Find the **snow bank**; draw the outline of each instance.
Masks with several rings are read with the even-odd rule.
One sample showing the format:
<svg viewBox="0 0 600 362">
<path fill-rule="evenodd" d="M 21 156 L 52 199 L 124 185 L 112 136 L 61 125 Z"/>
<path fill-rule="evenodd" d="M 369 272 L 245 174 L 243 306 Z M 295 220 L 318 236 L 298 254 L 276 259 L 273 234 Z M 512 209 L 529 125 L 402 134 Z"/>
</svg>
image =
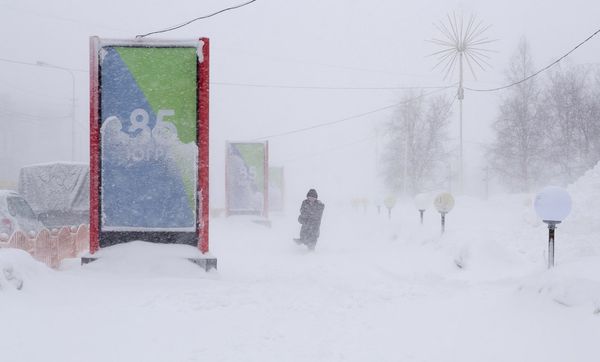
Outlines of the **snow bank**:
<svg viewBox="0 0 600 362">
<path fill-rule="evenodd" d="M 598 209 L 600 202 L 600 162 L 567 188 L 572 200 L 573 206 L 571 214 L 567 217 L 563 223 L 558 225 L 555 237 L 555 255 L 556 265 L 553 269 L 540 271 L 523 278 L 519 290 L 546 296 L 558 303 L 565 306 L 579 306 L 590 309 L 595 313 L 600 313 L 600 243 L 597 238 L 600 231 L 600 213 Z M 547 245 L 548 233 L 546 227 L 537 227 L 535 237 L 543 241 L 543 257 L 547 259 Z"/>
<path fill-rule="evenodd" d="M 486 201 L 464 196 L 457 197 L 455 209 L 446 215 L 446 231 L 441 235 L 440 215 L 434 211 L 428 211 L 429 215 L 426 226 L 420 228 L 410 238 L 422 239 L 421 244 L 433 246 L 432 252 L 442 254 L 460 273 L 456 274 L 456 278 L 483 281 L 499 280 L 520 276 L 531 272 L 539 261 L 538 252 L 543 245 L 536 245 L 531 236 L 534 229 L 535 220 L 530 205 L 531 195 L 512 195 Z"/>
<path fill-rule="evenodd" d="M 574 183 L 569 185 L 567 189 L 571 196 L 573 203 L 573 208 L 571 214 L 568 218 L 565 226 L 570 232 L 578 234 L 583 234 L 600 233 L 600 210 L 598 210 L 600 203 L 600 162 L 595 167 L 588 171 Z"/>
<path fill-rule="evenodd" d="M 446 215 L 446 232 L 442 235 L 440 229 L 440 215 L 430 209 L 426 213 L 425 225 L 421 227 L 404 223 L 400 232 L 400 239 L 419 244 L 423 250 L 423 258 L 414 260 L 414 264 L 424 263 L 426 259 L 436 258 L 438 264 L 453 265 L 454 271 L 446 270 L 445 277 L 451 280 L 484 283 L 500 283 L 511 286 L 525 295 L 541 296 L 563 306 L 578 307 L 600 314 L 600 243 L 597 239 L 600 229 L 600 222 L 597 211 L 600 204 L 600 166 L 596 166 L 568 188 L 573 200 L 573 211 L 557 229 L 556 234 L 555 254 L 556 266 L 552 270 L 547 270 L 548 228 L 536 215 L 533 206 L 534 194 L 499 195 L 486 201 L 464 196 L 457 196 L 455 209 Z M 417 213 L 410 210 L 411 215 Z"/>
<path fill-rule="evenodd" d="M 144 278 L 167 277 L 189 277 L 200 276 L 205 277 L 211 273 L 206 273 L 202 268 L 187 259 L 194 258 L 199 258 L 204 256 L 196 247 L 187 245 L 173 244 L 159 244 L 140 241 L 134 241 L 103 248 L 93 255 L 97 260 L 84 266 L 83 269 L 91 271 L 116 274 L 124 278 L 129 277 Z"/>
<path fill-rule="evenodd" d="M 536 294 L 549 297 L 554 301 L 562 305 L 569 307 L 579 306 L 590 309 L 594 314 L 600 314 L 600 257 L 589 257 L 577 261 L 556 266 L 554 269 L 533 275 L 525 279 L 519 289 L 527 293 Z"/>
<path fill-rule="evenodd" d="M 13 290 L 19 290 L 30 287 L 30 283 L 41 276 L 52 272 L 48 267 L 37 261 L 28 253 L 20 249 L 4 248 L 0 250 L 0 293 Z"/>
<path fill-rule="evenodd" d="M 0 355 L 11 361 L 74 361 L 84 355 L 91 361 L 141 360 L 145 361 L 242 360 L 336 361 L 392 360 L 421 361 L 595 361 L 600 326 L 596 314 L 600 279 L 600 256 L 585 257 L 586 248 L 598 248 L 591 244 L 583 247 L 580 241 L 599 234 L 574 235 L 561 225 L 557 234 L 557 268 L 546 270 L 547 227 L 533 215 L 532 195 L 509 195 L 486 201 L 461 196 L 446 220 L 446 233 L 440 234 L 440 215 L 428 209 L 422 226 L 415 205 L 396 205 L 390 220 L 385 213 L 327 206 L 316 251 L 310 252 L 292 242 L 299 230 L 296 213 L 271 217 L 271 227 L 256 223 L 257 217 L 243 216 L 211 219 L 211 250 L 219 259 L 219 271 L 207 273 L 185 259 L 202 255 L 191 246 L 151 244 L 139 241 L 101 249 L 98 260 L 83 266 L 73 264 L 43 280 L 32 278 L 38 285 L 30 294 L 27 277 L 22 292 L 13 292 L 16 298 L 3 298 L 7 293 L 0 292 L 0 319 L 12 328 L 0 328 Z M 108 338 L 112 348 L 98 348 L 98 342 Z"/>
</svg>

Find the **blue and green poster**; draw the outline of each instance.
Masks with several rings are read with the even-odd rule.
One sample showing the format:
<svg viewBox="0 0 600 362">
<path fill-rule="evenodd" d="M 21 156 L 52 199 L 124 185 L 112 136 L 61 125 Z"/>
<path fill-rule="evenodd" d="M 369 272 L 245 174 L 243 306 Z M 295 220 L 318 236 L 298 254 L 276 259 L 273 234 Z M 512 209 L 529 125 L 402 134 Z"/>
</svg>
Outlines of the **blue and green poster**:
<svg viewBox="0 0 600 362">
<path fill-rule="evenodd" d="M 267 146 L 266 142 L 258 143 L 227 143 L 226 195 L 227 205 L 227 212 L 230 214 L 264 214 L 266 210 L 265 206 L 267 181 L 265 173 L 267 165 Z"/>
<path fill-rule="evenodd" d="M 100 82 L 101 196 L 100 201 L 101 219 L 100 228 L 104 231 L 194 231 L 196 227 L 198 155 L 197 141 L 197 47 L 159 47 L 105 46 L 100 49 Z"/>
</svg>

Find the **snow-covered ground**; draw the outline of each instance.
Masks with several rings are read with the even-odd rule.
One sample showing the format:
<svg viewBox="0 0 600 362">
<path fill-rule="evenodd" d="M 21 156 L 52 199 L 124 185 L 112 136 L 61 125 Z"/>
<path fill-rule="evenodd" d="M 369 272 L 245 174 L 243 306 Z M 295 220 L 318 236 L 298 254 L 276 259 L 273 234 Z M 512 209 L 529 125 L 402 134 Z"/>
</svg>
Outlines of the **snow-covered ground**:
<svg viewBox="0 0 600 362">
<path fill-rule="evenodd" d="M 547 227 L 537 219 L 531 206 L 533 195 L 506 195 L 485 201 L 458 196 L 455 208 L 447 217 L 446 233 L 441 236 L 439 215 L 428 209 L 423 227 L 412 204 L 406 202 L 394 208 L 391 220 L 371 207 L 365 212 L 331 202 L 322 194 L 326 207 L 320 240 L 314 253 L 292 243 L 299 230 L 295 213 L 271 216 L 272 228 L 257 224 L 248 217 L 214 218 L 211 222 L 211 253 L 218 258 L 218 271 L 205 272 L 183 258 L 197 251 L 183 246 L 166 246 L 136 242 L 107 249 L 102 259 L 82 267 L 75 260 L 65 261 L 60 271 L 52 271 L 19 250 L 0 250 L 0 361 L 10 361 L 451 361 L 472 362 L 493 361 L 600 361 L 600 315 L 600 168 L 596 167 L 569 189 L 574 201 L 572 214 L 556 231 L 556 268 L 546 270 Z M 16 289 L 13 278 L 23 279 L 22 289 Z M 12 269 L 12 281 L 1 271 Z"/>
</svg>

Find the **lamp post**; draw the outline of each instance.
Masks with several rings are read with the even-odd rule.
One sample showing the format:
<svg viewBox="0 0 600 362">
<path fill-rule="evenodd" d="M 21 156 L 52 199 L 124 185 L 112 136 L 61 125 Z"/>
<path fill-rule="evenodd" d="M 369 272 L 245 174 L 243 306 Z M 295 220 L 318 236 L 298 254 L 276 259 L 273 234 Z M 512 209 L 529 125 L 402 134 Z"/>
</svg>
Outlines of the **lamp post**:
<svg viewBox="0 0 600 362">
<path fill-rule="evenodd" d="M 439 194 L 438 194 L 434 200 L 434 205 L 440 214 L 441 216 L 441 233 L 444 234 L 445 230 L 445 215 L 453 209 L 455 202 L 453 197 L 450 193 L 444 192 Z"/>
<path fill-rule="evenodd" d="M 562 188 L 554 186 L 548 186 L 540 191 L 536 196 L 534 202 L 534 208 L 537 214 L 548 227 L 549 232 L 548 243 L 548 267 L 549 269 L 554 267 L 555 243 L 555 233 L 556 225 L 562 222 L 567 217 L 571 210 L 572 204 L 571 198 L 567 191 Z"/>
<path fill-rule="evenodd" d="M 472 15 L 467 21 L 460 15 L 453 14 L 451 17 L 448 13 L 447 18 L 447 22 L 441 21 L 435 25 L 441 36 L 429 41 L 441 47 L 439 51 L 434 52 L 429 56 L 437 56 L 438 62 L 433 68 L 441 66 L 446 78 L 452 74 L 458 66 L 459 83 L 456 96 L 459 102 L 459 153 L 458 176 L 458 186 L 460 194 L 464 191 L 463 138 L 463 111 L 464 89 L 463 75 L 464 71 L 464 64 L 465 62 L 474 78 L 476 78 L 474 68 L 479 68 L 484 71 L 486 66 L 490 66 L 487 61 L 490 57 L 485 53 L 492 52 L 488 49 L 484 49 L 486 44 L 496 41 L 485 36 L 484 33 L 488 30 L 490 26 L 485 26 Z"/>
<path fill-rule="evenodd" d="M 396 202 L 397 201 L 395 196 L 391 195 L 388 195 L 384 200 L 384 204 L 386 207 L 388 211 L 388 219 L 391 220 L 391 211 L 394 206 L 395 206 Z"/>
<path fill-rule="evenodd" d="M 424 213 L 428 207 L 431 203 L 430 196 L 424 193 L 420 193 L 415 196 L 415 205 L 420 214 L 420 223 L 422 226 L 423 222 Z"/>
<path fill-rule="evenodd" d="M 68 72 L 71 77 L 72 83 L 71 113 L 71 122 L 72 120 L 71 129 L 71 161 L 75 161 L 75 77 L 73 71 L 67 68 L 50 64 L 39 60 L 35 62 L 38 66 L 51 68 L 61 70 Z"/>
</svg>

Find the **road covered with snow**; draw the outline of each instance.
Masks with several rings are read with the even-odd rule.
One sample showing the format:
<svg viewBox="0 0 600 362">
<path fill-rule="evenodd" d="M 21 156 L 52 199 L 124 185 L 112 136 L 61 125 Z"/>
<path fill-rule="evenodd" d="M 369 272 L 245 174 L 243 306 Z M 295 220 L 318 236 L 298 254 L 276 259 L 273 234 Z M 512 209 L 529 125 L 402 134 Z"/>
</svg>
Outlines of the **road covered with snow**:
<svg viewBox="0 0 600 362">
<path fill-rule="evenodd" d="M 600 234 L 598 218 L 586 210 L 599 194 L 595 172 L 570 189 L 573 199 L 573 214 L 556 230 L 556 268 L 546 270 L 547 228 L 532 211 L 532 195 L 506 195 L 485 201 L 457 196 L 455 209 L 448 214 L 445 234 L 440 233 L 440 216 L 432 210 L 426 211 L 423 226 L 413 205 L 406 201 L 393 209 L 391 221 L 371 205 L 366 211 L 352 209 L 344 203 L 329 202 L 322 194 L 326 206 L 319 243 L 314 253 L 292 243 L 299 230 L 294 209 L 285 215 L 272 215 L 272 228 L 252 222 L 251 216 L 211 219 L 211 253 L 218 258 L 218 271 L 205 272 L 183 258 L 188 247 L 157 245 L 138 242 L 113 247 L 109 255 L 83 267 L 75 260 L 66 260 L 58 271 L 50 270 L 19 250 L 0 250 L 0 270 L 11 269 L 24 283 L 19 291 L 5 278 L 0 284 L 0 361 L 309 361 L 545 361 L 600 361 Z"/>
</svg>

